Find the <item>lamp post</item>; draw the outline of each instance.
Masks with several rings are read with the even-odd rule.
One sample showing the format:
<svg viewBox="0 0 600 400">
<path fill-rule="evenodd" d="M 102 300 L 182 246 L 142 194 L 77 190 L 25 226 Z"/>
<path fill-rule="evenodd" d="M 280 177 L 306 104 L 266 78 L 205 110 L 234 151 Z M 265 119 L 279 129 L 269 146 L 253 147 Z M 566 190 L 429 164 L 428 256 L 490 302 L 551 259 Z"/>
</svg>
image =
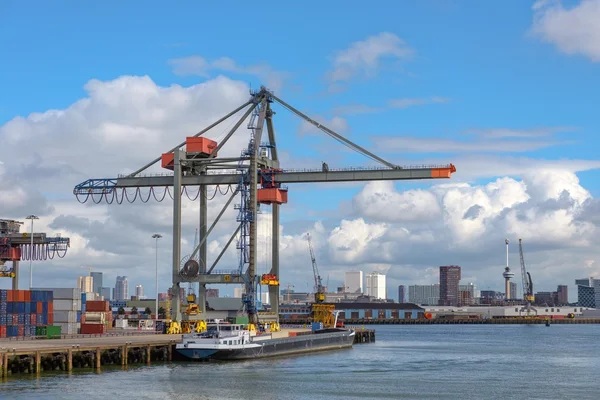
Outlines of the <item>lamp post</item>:
<svg viewBox="0 0 600 400">
<path fill-rule="evenodd" d="M 155 276 L 156 286 L 155 307 L 155 320 L 157 323 L 158 319 L 158 309 L 159 311 L 158 304 L 159 304 L 158 299 L 158 293 L 159 295 L 158 288 L 158 239 L 162 238 L 162 235 L 158 234 L 155 234 L 151 237 L 155 239 Z M 156 326 L 155 324 L 155 328 L 156 330 Z"/>
<path fill-rule="evenodd" d="M 32 270 L 33 250 L 34 243 L 33 232 L 33 224 L 35 219 L 39 219 L 40 218 L 36 216 L 32 214 L 32 215 L 27 216 L 26 219 L 30 219 L 31 221 L 31 229 L 30 233 L 31 239 L 30 252 L 29 257 L 30 255 L 30 273 L 29 288 L 31 291 L 32 285 Z"/>
</svg>

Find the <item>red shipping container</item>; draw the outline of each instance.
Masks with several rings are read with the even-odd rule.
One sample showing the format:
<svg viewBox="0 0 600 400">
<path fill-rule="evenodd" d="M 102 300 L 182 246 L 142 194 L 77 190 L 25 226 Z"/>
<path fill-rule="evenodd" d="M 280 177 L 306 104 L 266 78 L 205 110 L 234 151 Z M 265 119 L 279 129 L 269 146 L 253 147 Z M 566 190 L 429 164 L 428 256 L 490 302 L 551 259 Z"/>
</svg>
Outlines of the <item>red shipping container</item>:
<svg viewBox="0 0 600 400">
<path fill-rule="evenodd" d="M 13 302 L 14 300 L 13 301 L 14 291 L 12 290 L 8 290 L 7 297 L 7 301 L 9 302 Z"/>
<path fill-rule="evenodd" d="M 24 325 L 20 325 L 19 327 L 18 325 L 18 337 L 23 337 L 24 335 Z"/>
<path fill-rule="evenodd" d="M 81 324 L 80 333 L 83 334 L 101 334 L 106 333 L 106 328 L 105 324 Z"/>
<path fill-rule="evenodd" d="M 30 325 L 36 325 L 36 323 L 37 319 L 36 314 L 31 314 L 30 319 Z"/>
<path fill-rule="evenodd" d="M 0 326 L 0 338 L 6 338 L 6 326 Z"/>
<path fill-rule="evenodd" d="M 27 302 L 31 302 L 31 292 L 30 290 L 26 290 L 22 292 L 24 292 L 24 301 Z"/>
<path fill-rule="evenodd" d="M 109 302 L 107 301 L 86 301 L 86 312 L 104 312 L 109 311 L 110 307 Z"/>
<path fill-rule="evenodd" d="M 51 313 L 53 316 L 53 302 L 48 302 L 48 312 L 49 316 Z"/>
<path fill-rule="evenodd" d="M 43 302 L 39 302 L 39 300 L 36 304 L 36 314 L 42 314 L 43 312 Z"/>
<path fill-rule="evenodd" d="M 53 325 L 54 319 L 53 317 L 53 313 L 50 313 L 49 311 L 48 318 L 48 325 Z M 52 304 L 51 302 L 50 304 Z"/>
<path fill-rule="evenodd" d="M 85 322 L 85 314 L 82 314 L 81 317 L 81 321 L 80 319 L 81 324 L 84 324 Z"/>
</svg>

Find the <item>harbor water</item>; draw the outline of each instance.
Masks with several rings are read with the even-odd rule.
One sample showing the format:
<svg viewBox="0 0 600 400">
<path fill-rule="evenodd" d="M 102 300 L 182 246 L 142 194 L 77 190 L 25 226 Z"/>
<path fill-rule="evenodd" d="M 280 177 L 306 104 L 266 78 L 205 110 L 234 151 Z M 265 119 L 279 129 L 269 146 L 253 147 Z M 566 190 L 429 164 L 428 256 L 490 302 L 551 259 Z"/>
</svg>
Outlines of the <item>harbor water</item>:
<svg viewBox="0 0 600 400">
<path fill-rule="evenodd" d="M 20 376 L 11 377 L 0 384 L 0 399 L 145 399 L 176 400 L 207 399 L 438 399 L 598 399 L 597 375 L 600 370 L 600 348 L 597 344 L 600 325 L 431 325 L 421 326 L 368 326 L 377 329 L 377 341 L 371 344 L 357 345 L 352 349 L 273 359 L 237 362 L 179 363 L 138 366 L 103 368 L 101 372 L 43 373 L 40 377 Z"/>
</svg>

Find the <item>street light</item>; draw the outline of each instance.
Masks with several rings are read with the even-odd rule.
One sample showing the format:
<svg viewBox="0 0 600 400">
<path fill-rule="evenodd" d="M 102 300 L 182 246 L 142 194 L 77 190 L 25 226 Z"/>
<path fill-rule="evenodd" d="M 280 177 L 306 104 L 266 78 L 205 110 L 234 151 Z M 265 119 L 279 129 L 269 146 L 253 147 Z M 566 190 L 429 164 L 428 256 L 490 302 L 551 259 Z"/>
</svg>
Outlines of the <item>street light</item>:
<svg viewBox="0 0 600 400">
<path fill-rule="evenodd" d="M 155 254 L 156 252 L 155 259 L 155 274 L 156 286 L 155 307 L 155 320 L 157 323 L 158 319 L 158 309 L 159 311 L 158 304 L 158 251 L 158 239 L 162 238 L 162 235 L 158 234 L 155 234 L 151 237 L 155 239 Z M 155 328 L 156 330 L 156 326 L 155 324 Z"/>
<path fill-rule="evenodd" d="M 34 243 L 33 232 L 33 224 L 35 219 L 39 219 L 40 218 L 34 215 L 30 215 L 25 218 L 31 220 L 31 233 L 30 231 L 31 238 L 30 255 L 29 253 L 30 259 L 30 273 L 29 288 L 31 291 L 32 285 L 32 270 L 33 250 Z"/>
</svg>

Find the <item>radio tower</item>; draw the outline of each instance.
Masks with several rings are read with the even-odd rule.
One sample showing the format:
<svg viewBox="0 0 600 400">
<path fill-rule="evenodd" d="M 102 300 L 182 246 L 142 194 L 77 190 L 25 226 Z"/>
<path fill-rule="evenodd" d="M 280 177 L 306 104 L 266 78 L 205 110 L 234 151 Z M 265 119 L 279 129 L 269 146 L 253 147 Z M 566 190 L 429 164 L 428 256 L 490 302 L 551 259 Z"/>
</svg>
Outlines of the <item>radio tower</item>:
<svg viewBox="0 0 600 400">
<path fill-rule="evenodd" d="M 506 250 L 506 266 L 504 271 L 503 276 L 505 280 L 505 289 L 506 301 L 510 300 L 515 294 L 510 293 L 510 280 L 513 276 L 514 278 L 514 273 L 510 270 L 509 266 L 508 255 L 508 248 L 509 240 L 505 238 Z"/>
</svg>

